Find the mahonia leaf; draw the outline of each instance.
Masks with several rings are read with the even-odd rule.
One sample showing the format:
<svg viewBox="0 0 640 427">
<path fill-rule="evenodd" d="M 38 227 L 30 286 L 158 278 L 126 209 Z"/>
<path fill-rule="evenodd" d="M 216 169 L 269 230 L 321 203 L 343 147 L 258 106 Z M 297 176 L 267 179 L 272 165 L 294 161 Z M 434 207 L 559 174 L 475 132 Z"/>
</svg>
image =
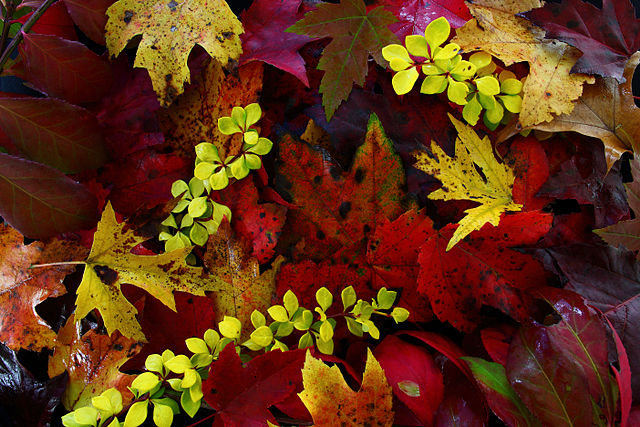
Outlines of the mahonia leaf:
<svg viewBox="0 0 640 427">
<path fill-rule="evenodd" d="M 340 4 L 320 3 L 316 9 L 307 13 L 303 19 L 287 29 L 287 31 L 314 37 L 331 37 L 332 41 L 325 47 L 317 68 L 325 71 L 319 89 L 323 96 L 323 103 L 327 120 L 330 120 L 340 103 L 349 97 L 353 83 L 363 86 L 368 70 L 368 58 L 370 53 L 379 65 L 384 66 L 381 50 L 386 45 L 398 42 L 397 37 L 388 29 L 388 25 L 396 22 L 395 17 L 381 7 L 377 7 L 367 12 L 363 0 L 341 0 Z"/>
<path fill-rule="evenodd" d="M 582 93 L 584 83 L 594 83 L 594 77 L 580 74 L 569 74 L 580 55 L 578 50 L 564 43 L 553 40 L 544 40 L 544 31 L 534 27 L 525 19 L 513 14 L 528 10 L 532 7 L 541 5 L 540 0 L 530 0 L 526 2 L 504 2 L 500 0 L 483 0 L 469 5 L 469 9 L 476 19 L 470 21 L 456 31 L 456 36 L 452 41 L 466 51 L 483 50 L 495 56 L 508 66 L 514 63 L 526 61 L 530 66 L 530 71 L 523 88 L 523 98 L 519 121 L 525 127 L 552 120 L 555 115 L 570 113 L 574 107 L 574 102 Z"/>
<path fill-rule="evenodd" d="M 190 52 L 196 44 L 200 45 L 217 61 L 224 65 L 230 60 L 237 60 L 241 52 L 239 34 L 243 33 L 242 25 L 224 0 L 183 0 L 179 2 L 175 0 L 119 0 L 107 10 L 108 20 L 105 30 L 108 49 L 112 57 L 118 55 L 135 36 L 142 35 L 134 66 L 148 69 L 154 88 L 162 105 L 167 107 L 184 89 L 183 82 L 190 82 L 190 76 L 187 60 Z"/>
<path fill-rule="evenodd" d="M 144 342 L 145 337 L 135 316 L 137 309 L 122 295 L 121 284 L 127 283 L 143 289 L 175 311 L 175 302 L 172 291 L 176 290 L 203 296 L 205 290 L 211 291 L 229 287 L 215 276 L 209 276 L 210 282 L 201 268 L 193 268 L 186 265 L 185 258 L 192 248 L 185 248 L 168 253 L 152 256 L 133 255 L 130 250 L 145 239 L 134 235 L 133 231 L 125 228 L 125 223 L 118 224 L 112 206 L 108 204 L 98 225 L 90 253 L 86 260 L 82 281 L 77 291 L 76 316 L 79 321 L 95 308 L 99 309 L 108 333 L 118 330 L 125 336 Z"/>
<path fill-rule="evenodd" d="M 490 141 L 487 137 L 480 139 L 470 126 L 465 125 L 449 115 L 458 132 L 458 138 L 456 142 L 455 157 L 451 158 L 432 140 L 431 149 L 435 158 L 431 158 L 427 153 L 418 153 L 415 167 L 434 176 L 443 183 L 443 188 L 430 194 L 429 199 L 452 200 L 471 200 L 480 203 L 480 206 L 465 210 L 467 215 L 462 219 L 447 246 L 447 250 L 451 249 L 455 244 L 473 231 L 478 230 L 488 222 L 495 226 L 499 223 L 501 214 L 506 211 L 520 211 L 523 205 L 513 203 L 512 190 L 515 177 L 512 171 L 507 165 L 498 163 L 495 159 Z M 478 166 L 483 174 L 476 169 Z"/>
<path fill-rule="evenodd" d="M 345 381 L 340 370 L 337 366 L 327 367 L 323 361 L 315 358 L 308 351 L 302 371 L 304 390 L 298 395 L 311 414 L 315 425 L 322 426 L 342 425 L 347 426 L 359 426 L 366 425 L 374 427 L 392 426 L 394 419 L 394 414 L 392 410 L 392 390 L 379 363 L 368 348 L 366 365 L 360 390 L 356 392 L 349 387 Z"/>
</svg>

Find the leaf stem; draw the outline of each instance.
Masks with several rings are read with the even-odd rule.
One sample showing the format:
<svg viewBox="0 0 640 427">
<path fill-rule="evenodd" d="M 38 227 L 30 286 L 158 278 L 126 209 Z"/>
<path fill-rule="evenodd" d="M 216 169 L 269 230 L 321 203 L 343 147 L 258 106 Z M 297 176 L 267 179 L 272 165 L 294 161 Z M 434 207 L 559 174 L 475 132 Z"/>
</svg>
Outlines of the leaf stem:
<svg viewBox="0 0 640 427">
<path fill-rule="evenodd" d="M 0 74 L 4 69 L 4 67 L 10 56 L 15 50 L 23 38 L 23 35 L 29 31 L 35 23 L 44 13 L 56 0 L 45 0 L 38 9 L 36 9 L 22 27 L 20 31 L 12 40 L 6 49 L 2 50 L 2 54 L 0 57 Z"/>
<path fill-rule="evenodd" d="M 14 13 L 15 13 L 16 7 L 15 3 L 13 1 L 9 1 L 9 2 L 6 6 L 5 12 L 3 16 L 3 29 L 2 34 L 0 38 L 0 52 L 3 52 L 6 47 L 9 32 Z"/>
<path fill-rule="evenodd" d="M 87 263 L 84 261 L 69 261 L 65 262 L 58 262 L 39 264 L 34 264 L 29 267 L 29 269 L 46 267 L 55 266 L 76 265 L 84 265 Z"/>
</svg>

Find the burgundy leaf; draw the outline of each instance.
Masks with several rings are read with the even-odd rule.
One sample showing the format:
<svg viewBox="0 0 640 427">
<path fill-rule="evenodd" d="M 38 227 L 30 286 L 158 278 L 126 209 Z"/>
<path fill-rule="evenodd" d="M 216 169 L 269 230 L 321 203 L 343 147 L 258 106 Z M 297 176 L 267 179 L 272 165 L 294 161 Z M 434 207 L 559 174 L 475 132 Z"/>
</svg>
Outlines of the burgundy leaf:
<svg viewBox="0 0 640 427">
<path fill-rule="evenodd" d="M 70 15 L 74 22 L 80 29 L 84 33 L 92 40 L 97 43 L 103 45 L 105 44 L 104 30 L 107 19 L 106 12 L 107 9 L 115 0 L 63 0 L 66 7 Z"/>
</svg>

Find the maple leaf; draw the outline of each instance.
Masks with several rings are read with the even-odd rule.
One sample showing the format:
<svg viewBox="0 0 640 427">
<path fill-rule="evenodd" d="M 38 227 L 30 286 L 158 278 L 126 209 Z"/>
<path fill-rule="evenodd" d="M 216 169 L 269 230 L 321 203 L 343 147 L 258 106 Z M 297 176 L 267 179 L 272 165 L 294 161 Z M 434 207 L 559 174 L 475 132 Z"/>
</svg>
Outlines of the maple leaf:
<svg viewBox="0 0 640 427">
<path fill-rule="evenodd" d="M 320 231 L 325 245 L 338 242 L 343 246 L 350 246 L 363 238 L 385 219 L 392 219 L 402 212 L 401 200 L 404 195 L 402 188 L 405 181 L 404 170 L 400 159 L 394 150 L 392 141 L 387 138 L 377 116 L 371 115 L 364 143 L 357 150 L 349 173 L 343 174 L 338 166 L 329 161 L 330 157 L 321 150 L 315 150 L 307 144 L 295 141 L 291 136 L 285 136 L 280 143 L 280 157 L 282 161 L 279 171 L 288 184 L 279 186 L 282 192 L 288 195 L 296 206 L 290 210 L 302 212 Z"/>
<path fill-rule="evenodd" d="M 516 319 L 522 321 L 528 318 L 531 299 L 526 293 L 527 289 L 538 287 L 544 280 L 544 272 L 540 264 L 529 255 L 518 252 L 511 248 L 535 244 L 550 228 L 553 217 L 538 211 L 505 215 L 496 228 L 486 225 L 479 231 L 460 242 L 448 252 L 443 243 L 449 241 L 457 225 L 451 224 L 433 233 L 424 243 L 418 260 L 422 267 L 418 279 L 418 291 L 425 294 L 429 297 L 433 311 L 440 320 L 449 322 L 458 329 L 469 332 L 476 328 L 480 308 L 484 304 L 494 307 Z"/>
<path fill-rule="evenodd" d="M 392 410 L 392 390 L 380 365 L 368 348 L 367 359 L 360 390 L 355 392 L 347 385 L 338 366 L 327 367 L 323 361 L 315 358 L 308 351 L 302 371 L 304 389 L 299 395 L 301 399 L 313 417 L 314 425 L 324 427 L 339 425 L 355 427 L 365 425 L 376 427 L 387 427 L 392 425 L 394 420 L 394 414 Z"/>
<path fill-rule="evenodd" d="M 368 71 L 367 61 L 370 54 L 380 66 L 386 66 L 381 54 L 382 47 L 397 42 L 397 37 L 388 29 L 388 25 L 395 22 L 395 17 L 381 7 L 377 7 L 367 12 L 363 0 L 341 0 L 340 4 L 320 3 L 316 9 L 307 13 L 303 19 L 287 29 L 287 31 L 314 37 L 331 37 L 332 41 L 325 47 L 317 68 L 325 71 L 319 89 L 323 96 L 323 104 L 328 122 L 342 101 L 347 100 L 353 84 L 363 85 Z"/>
<path fill-rule="evenodd" d="M 202 384 L 204 400 L 217 412 L 214 427 L 232 426 L 263 427 L 266 420 L 275 424 L 275 419 L 268 409 L 272 405 L 280 403 L 300 389 L 300 372 L 303 366 L 304 356 L 304 349 L 283 352 L 276 350 L 258 356 L 250 360 L 244 367 L 233 345 L 227 345 L 218 358 L 211 366 L 209 376 Z"/>
<path fill-rule="evenodd" d="M 448 244 L 446 251 L 450 250 L 454 245 L 474 230 L 478 230 L 487 223 L 497 226 L 504 211 L 521 211 L 522 205 L 513 202 L 512 193 L 513 183 L 515 178 L 512 171 L 507 165 L 498 163 L 493 154 L 491 143 L 488 137 L 480 139 L 470 126 L 465 125 L 450 115 L 449 116 L 458 132 L 455 157 L 451 158 L 432 140 L 431 148 L 434 158 L 423 152 L 416 155 L 417 163 L 413 166 L 434 176 L 443 183 L 443 188 L 430 194 L 429 199 L 450 200 L 470 200 L 480 203 L 480 206 L 465 210 L 467 215 L 459 221 L 459 225 Z M 480 168 L 482 175 L 477 171 L 476 167 Z"/>
<path fill-rule="evenodd" d="M 117 56 L 135 36 L 142 35 L 134 66 L 148 69 L 154 88 L 162 105 L 167 107 L 184 89 L 184 82 L 190 82 L 190 76 L 187 60 L 190 52 L 195 44 L 199 44 L 218 62 L 225 66 L 231 60 L 237 60 L 241 52 L 239 35 L 243 30 L 241 24 L 224 0 L 185 0 L 178 2 L 174 0 L 118 0 L 107 10 L 108 20 L 105 28 L 107 47 L 111 56 Z"/>
<path fill-rule="evenodd" d="M 219 154 L 223 159 L 240 153 L 243 143 L 242 134 L 223 135 L 218 129 L 217 122 L 220 117 L 229 116 L 234 106 L 240 105 L 244 106 L 259 101 L 263 83 L 263 66 L 259 63 L 252 63 L 239 67 L 236 75 L 226 75 L 220 63 L 213 61 L 196 77 L 193 85 L 167 109 L 159 112 L 160 124 L 167 142 L 175 149 L 176 154 L 180 154 L 186 157 L 193 157 L 194 147 L 203 141 L 212 142 L 218 149 Z"/>
<path fill-rule="evenodd" d="M 616 247 L 623 246 L 632 251 L 636 251 L 640 250 L 640 158 L 635 157 L 630 163 L 633 182 L 624 184 L 627 196 L 628 205 L 633 211 L 635 215 L 634 219 L 619 222 L 613 225 L 603 228 L 594 231 L 609 244 Z M 640 260 L 640 251 L 636 256 Z"/>
<path fill-rule="evenodd" d="M 561 4 L 548 2 L 542 7 L 528 12 L 523 15 L 545 30 L 548 38 L 558 39 L 579 49 L 583 53 L 572 68 L 572 72 L 610 76 L 622 82 L 627 77 L 623 77 L 623 69 L 629 57 L 640 48 L 640 39 L 637 35 L 640 31 L 640 20 L 636 18 L 636 12 L 630 0 L 603 0 L 601 9 L 593 4 L 579 0 L 563 0 Z"/>
<path fill-rule="evenodd" d="M 263 61 L 295 76 L 308 87 L 309 83 L 304 60 L 297 51 L 305 44 L 312 40 L 308 36 L 284 32 L 286 28 L 292 26 L 299 18 L 298 13 L 302 0 L 257 0 L 252 3 L 248 10 L 242 12 L 241 18 L 245 31 L 241 38 L 243 49 L 243 53 L 239 61 L 241 65 L 251 61 Z M 237 102 L 237 105 L 247 105 L 248 103 Z"/>
<path fill-rule="evenodd" d="M 640 133 L 640 110 L 635 104 L 632 92 L 632 80 L 634 72 L 640 60 L 640 54 L 636 53 L 630 58 L 625 67 L 624 72 L 625 82 L 620 84 L 613 78 L 596 78 L 596 83 L 585 87 L 583 95 L 576 101 L 575 107 L 571 113 L 554 118 L 551 122 L 534 125 L 533 129 L 554 132 L 574 131 L 582 134 L 600 139 L 604 145 L 608 171 L 623 153 L 633 149 L 637 151 L 639 147 L 635 139 Z"/>
<path fill-rule="evenodd" d="M 0 318 L 0 341 L 14 350 L 21 348 L 36 351 L 46 348 L 53 348 L 56 334 L 36 312 L 36 306 L 46 299 L 61 296 L 67 292 L 63 284 L 64 277 L 73 271 L 74 266 L 55 266 L 29 270 L 30 265 L 65 260 L 72 261 L 76 257 L 86 255 L 86 250 L 69 242 L 53 240 L 47 244 L 40 242 L 34 242 L 28 245 L 23 244 L 24 237 L 8 225 L 1 225 L 0 230 L 0 302 L 3 308 Z"/>
<path fill-rule="evenodd" d="M 553 115 L 568 114 L 574 109 L 574 101 L 582 95 L 583 83 L 594 83 L 594 77 L 580 74 L 569 74 L 580 54 L 578 50 L 562 42 L 544 39 L 544 31 L 538 28 L 533 28 L 528 20 L 512 14 L 525 11 L 542 3 L 537 0 L 530 0 L 526 2 L 509 2 L 505 4 L 500 0 L 481 0 L 469 5 L 469 9 L 475 18 L 456 31 L 456 36 L 452 41 L 466 51 L 483 50 L 497 57 L 507 66 L 517 62 L 528 61 L 530 68 L 529 74 L 523 88 L 523 100 L 519 120 L 522 126 L 526 127 L 554 119 Z"/>
<path fill-rule="evenodd" d="M 48 373 L 51 378 L 67 371 L 68 377 L 67 386 L 62 398 L 62 402 L 68 411 L 89 405 L 93 397 L 112 387 L 117 389 L 122 393 L 125 404 L 134 398 L 128 387 L 136 376 L 122 373 L 119 368 L 130 358 L 134 356 L 140 351 L 141 343 L 117 334 L 110 336 L 99 334 L 91 330 L 82 335 L 81 325 L 76 323 L 74 315 L 71 315 L 64 326 L 58 332 L 56 345 L 53 355 L 49 357 L 48 368 Z"/>
<path fill-rule="evenodd" d="M 79 321 L 95 308 L 101 313 L 107 332 L 111 334 L 118 329 L 124 336 L 145 342 L 145 337 L 135 316 L 137 309 L 122 295 L 121 284 L 126 283 L 141 288 L 175 311 L 175 302 L 172 291 L 176 290 L 203 296 L 205 290 L 210 291 L 226 289 L 225 283 L 213 275 L 206 276 L 201 268 L 188 267 L 184 261 L 191 248 L 185 248 L 168 253 L 152 256 L 133 255 L 130 250 L 145 239 L 137 237 L 132 230 L 125 229 L 125 223 L 118 224 L 111 205 L 107 204 L 95 233 L 91 251 L 85 262 L 83 278 L 77 291 L 76 310 L 76 317 Z"/>
</svg>

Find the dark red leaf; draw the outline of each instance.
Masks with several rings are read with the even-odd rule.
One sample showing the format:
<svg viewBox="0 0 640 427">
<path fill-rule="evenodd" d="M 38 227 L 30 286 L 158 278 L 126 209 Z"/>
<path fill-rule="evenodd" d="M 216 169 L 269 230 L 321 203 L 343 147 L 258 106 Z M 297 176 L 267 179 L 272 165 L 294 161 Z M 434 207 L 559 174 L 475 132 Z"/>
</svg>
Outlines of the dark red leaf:
<svg viewBox="0 0 640 427">
<path fill-rule="evenodd" d="M 619 390 L 620 398 L 620 419 L 621 427 L 626 427 L 630 419 L 632 400 L 632 395 L 631 372 L 628 356 L 621 339 L 619 335 L 609 320 L 606 316 L 604 318 L 608 325 L 612 334 L 615 344 L 618 357 L 619 370 L 612 366 L 612 369 L 615 375 Z"/>
<path fill-rule="evenodd" d="M 24 235 L 33 238 L 44 238 L 51 237 L 63 232 L 92 228 L 99 219 L 96 197 L 84 187 L 56 170 L 41 164 L 4 154 L 0 155 L 0 213 L 5 220 Z"/>
<path fill-rule="evenodd" d="M 76 30 L 75 32 L 74 24 L 66 10 L 63 3 L 59 1 L 51 5 L 45 12 L 35 23 L 32 27 L 30 31 L 32 33 L 57 36 L 69 40 L 77 40 Z M 32 16 L 33 11 L 14 21 L 23 24 Z"/>
<path fill-rule="evenodd" d="M 265 62 L 294 75 L 308 87 L 309 85 L 304 62 L 298 51 L 302 46 L 312 40 L 310 37 L 284 31 L 304 16 L 298 12 L 302 0 L 257 0 L 252 3 L 251 7 L 240 15 L 245 32 L 241 36 L 243 53 L 239 61 L 241 65 L 247 62 L 257 60 Z"/>
<path fill-rule="evenodd" d="M 488 414 L 483 397 L 479 390 L 475 384 L 475 379 L 467 377 L 450 363 L 445 363 L 444 367 L 445 389 L 445 396 L 435 415 L 435 427 L 483 427 L 487 425 Z M 468 370 L 467 364 L 461 360 L 459 361 Z"/>
<path fill-rule="evenodd" d="M 106 10 L 115 0 L 63 0 L 70 15 L 74 22 L 80 29 L 84 33 L 92 40 L 97 43 L 103 45 L 105 44 L 104 31 L 105 25 L 107 21 Z"/>
<path fill-rule="evenodd" d="M 561 4 L 547 2 L 544 7 L 527 12 L 525 16 L 546 30 L 546 38 L 553 38 L 561 40 L 581 50 L 583 54 L 572 68 L 573 72 L 615 77 L 619 81 L 624 81 L 623 74 L 625 64 L 630 56 L 640 48 L 640 20 L 636 18 L 635 10 L 630 0 L 602 0 L 602 10 L 588 2 L 577 0 L 563 0 Z"/>
<path fill-rule="evenodd" d="M 102 129 L 93 115 L 84 109 L 56 99 L 46 98 L 0 98 L 0 125 L 15 145 L 27 155 L 30 159 L 50 165 L 66 173 L 73 173 L 97 168 L 105 163 L 107 155 Z"/>
<path fill-rule="evenodd" d="M 441 370 L 435 364 L 431 355 L 421 347 L 410 344 L 393 336 L 388 336 L 375 348 L 374 355 L 383 369 L 395 396 L 409 408 L 425 426 L 432 426 L 434 415 L 444 396 L 444 388 Z"/>
<path fill-rule="evenodd" d="M 513 168 L 515 175 L 515 179 L 512 193 L 515 202 L 523 205 L 523 210 L 528 211 L 541 209 L 553 200 L 551 197 L 536 196 L 549 177 L 549 164 L 544 150 L 541 144 L 534 136 L 524 138 L 522 137 L 516 137 L 510 148 L 508 157 L 504 160 Z"/>
<path fill-rule="evenodd" d="M 424 35 L 425 28 L 432 21 L 440 17 L 445 17 L 453 28 L 458 28 L 471 18 L 469 11 L 463 0 L 412 0 L 408 1 L 394 0 L 381 0 L 378 2 L 395 15 L 399 22 L 390 25 L 390 28 L 403 43 L 406 35 L 419 34 Z"/>
<path fill-rule="evenodd" d="M 527 212 L 503 216 L 497 228 L 487 223 L 481 230 L 474 232 L 447 252 L 445 249 L 457 225 L 449 225 L 431 235 L 422 247 L 419 262 L 422 266 L 418 280 L 418 290 L 429 297 L 434 312 L 440 320 L 447 321 L 460 330 L 470 331 L 476 328 L 480 308 L 484 304 L 494 307 L 520 321 L 527 319 L 531 308 L 530 299 L 525 292 L 529 288 L 538 287 L 544 279 L 544 272 L 541 265 L 530 256 L 516 251 L 510 248 L 535 244 L 550 228 L 552 216 L 538 212 Z"/>
<path fill-rule="evenodd" d="M 579 366 L 569 359 L 561 352 L 554 348 L 547 329 L 541 326 L 523 327 L 513 338 L 507 363 L 507 375 L 512 386 L 530 410 L 544 425 L 563 426 L 588 427 L 592 425 L 592 407 L 588 390 L 588 385 Z"/>
<path fill-rule="evenodd" d="M 486 328 L 481 331 L 481 339 L 485 349 L 492 359 L 493 361 L 505 366 L 508 354 L 508 351 L 512 337 L 515 332 L 515 328 L 507 324 L 503 324 L 496 328 Z"/>
<path fill-rule="evenodd" d="M 293 394 L 302 390 L 302 382 L 301 371 L 304 363 L 305 349 L 284 352 L 272 351 L 253 358 L 244 367 L 233 345 L 228 345 L 220 354 L 220 358 L 211 365 L 209 376 L 203 383 L 202 388 L 204 395 L 204 399 L 217 413 L 214 426 L 234 426 L 261 427 L 265 426 L 265 420 L 276 423 L 275 418 L 267 409 L 271 406 L 284 400 Z"/>
<path fill-rule="evenodd" d="M 24 42 L 20 46 L 21 54 L 25 64 L 25 78 L 29 81 L 38 89 L 51 96 L 61 98 L 73 104 L 88 103 L 98 101 L 110 91 L 113 78 L 112 71 L 109 63 L 91 51 L 84 45 L 78 42 L 65 40 L 56 36 L 33 34 L 24 34 Z"/>
</svg>

